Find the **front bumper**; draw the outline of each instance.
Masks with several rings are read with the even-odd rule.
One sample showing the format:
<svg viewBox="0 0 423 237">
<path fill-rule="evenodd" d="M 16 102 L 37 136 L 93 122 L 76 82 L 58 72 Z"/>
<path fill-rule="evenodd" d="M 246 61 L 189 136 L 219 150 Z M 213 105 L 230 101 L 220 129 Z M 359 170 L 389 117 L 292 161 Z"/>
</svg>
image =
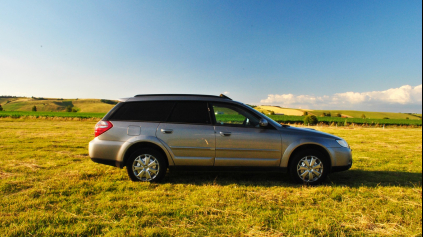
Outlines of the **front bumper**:
<svg viewBox="0 0 423 237">
<path fill-rule="evenodd" d="M 349 170 L 352 166 L 353 163 L 352 158 L 352 150 L 349 148 L 337 148 L 339 149 L 335 149 L 335 151 L 336 165 L 332 167 L 332 172 L 339 172 Z"/>
</svg>

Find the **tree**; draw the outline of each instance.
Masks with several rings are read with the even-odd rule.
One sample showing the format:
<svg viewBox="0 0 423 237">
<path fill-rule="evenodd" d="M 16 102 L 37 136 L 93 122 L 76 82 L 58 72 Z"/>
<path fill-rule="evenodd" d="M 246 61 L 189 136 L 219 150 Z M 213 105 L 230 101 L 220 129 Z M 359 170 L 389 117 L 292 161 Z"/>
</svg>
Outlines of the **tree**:
<svg viewBox="0 0 423 237">
<path fill-rule="evenodd" d="M 35 105 L 32 107 L 32 111 L 35 112 L 37 111 L 37 107 Z"/>
<path fill-rule="evenodd" d="M 306 111 L 304 111 L 303 116 L 306 116 L 310 114 Z"/>
<path fill-rule="evenodd" d="M 366 119 L 366 115 L 364 114 L 363 113 L 361 117 L 363 118 L 361 119 Z"/>
<path fill-rule="evenodd" d="M 314 115 L 309 115 L 305 117 L 304 120 L 304 124 L 307 125 L 316 125 L 318 122 L 318 120 L 316 116 Z"/>
<path fill-rule="evenodd" d="M 1 105 L 0 106 L 0 111 L 3 111 L 3 109 Z"/>
<path fill-rule="evenodd" d="M 337 116 L 338 117 L 342 117 L 342 114 L 341 113 L 337 113 L 336 117 Z"/>
<path fill-rule="evenodd" d="M 72 106 L 70 105 L 66 107 L 66 112 L 72 112 Z"/>
</svg>

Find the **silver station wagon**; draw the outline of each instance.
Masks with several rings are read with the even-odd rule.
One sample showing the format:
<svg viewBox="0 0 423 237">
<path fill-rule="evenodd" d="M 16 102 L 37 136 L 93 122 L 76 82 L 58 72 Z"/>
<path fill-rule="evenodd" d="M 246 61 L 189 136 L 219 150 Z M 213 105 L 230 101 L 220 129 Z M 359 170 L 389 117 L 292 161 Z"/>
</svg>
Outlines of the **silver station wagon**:
<svg viewBox="0 0 423 237">
<path fill-rule="evenodd" d="M 336 136 L 309 129 L 281 125 L 245 104 L 234 101 L 223 95 L 218 96 L 200 95 L 164 95 L 138 95 L 134 97 L 122 99 L 95 127 L 95 139 L 89 143 L 89 156 L 95 162 L 121 168 L 126 167 L 130 180 L 137 181 L 157 182 L 164 178 L 168 168 L 196 171 L 215 170 L 237 171 L 242 170 L 249 172 L 266 170 L 288 172 L 295 183 L 320 184 L 330 172 L 349 170 L 352 165 L 351 149 L 346 141 Z"/>
</svg>

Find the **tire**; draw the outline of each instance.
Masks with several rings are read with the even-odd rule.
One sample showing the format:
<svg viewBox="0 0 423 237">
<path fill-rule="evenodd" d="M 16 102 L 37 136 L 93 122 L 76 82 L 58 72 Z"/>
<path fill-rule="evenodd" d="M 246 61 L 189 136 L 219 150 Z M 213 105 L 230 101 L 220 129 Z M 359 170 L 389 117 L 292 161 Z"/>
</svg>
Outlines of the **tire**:
<svg viewBox="0 0 423 237">
<path fill-rule="evenodd" d="M 326 178 L 329 173 L 330 169 L 330 162 L 328 157 L 324 155 L 320 152 L 315 150 L 304 150 L 296 154 L 291 160 L 289 170 L 290 176 L 293 182 L 300 184 L 317 185 L 322 183 Z"/>
<path fill-rule="evenodd" d="M 141 182 L 149 182 L 156 183 L 161 181 L 164 177 L 166 173 L 167 169 L 167 164 L 164 157 L 161 153 L 154 149 L 148 148 L 144 148 L 138 150 L 133 153 L 127 161 L 126 164 L 127 171 L 129 176 L 132 181 Z"/>
</svg>

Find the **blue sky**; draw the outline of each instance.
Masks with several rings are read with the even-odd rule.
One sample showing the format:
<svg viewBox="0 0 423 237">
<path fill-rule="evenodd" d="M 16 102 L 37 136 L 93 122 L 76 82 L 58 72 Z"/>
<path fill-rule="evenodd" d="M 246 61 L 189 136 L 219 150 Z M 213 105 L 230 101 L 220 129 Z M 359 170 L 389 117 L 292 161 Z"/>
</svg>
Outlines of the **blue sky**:
<svg viewBox="0 0 423 237">
<path fill-rule="evenodd" d="M 75 98 L 100 98 L 115 99 L 139 94 L 168 93 L 219 94 L 225 92 L 235 100 L 255 104 L 271 104 L 289 107 L 319 109 L 352 109 L 403 112 L 422 112 L 421 92 L 422 76 L 422 1 L 252 1 L 248 0 L 238 1 L 159 0 L 149 1 L 0 1 L 0 94 L 5 95 Z"/>
</svg>

